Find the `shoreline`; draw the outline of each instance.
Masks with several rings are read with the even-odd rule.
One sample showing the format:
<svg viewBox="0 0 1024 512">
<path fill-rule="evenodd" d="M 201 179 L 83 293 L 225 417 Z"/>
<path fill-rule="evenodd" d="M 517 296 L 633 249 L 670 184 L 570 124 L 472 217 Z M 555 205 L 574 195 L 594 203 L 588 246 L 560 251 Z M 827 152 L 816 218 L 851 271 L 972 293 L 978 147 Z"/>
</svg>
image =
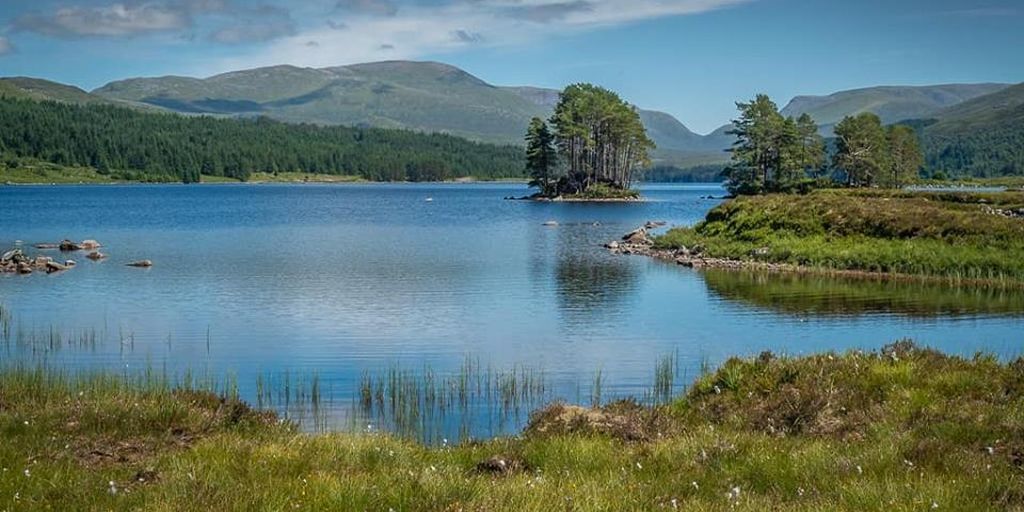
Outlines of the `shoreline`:
<svg viewBox="0 0 1024 512">
<path fill-rule="evenodd" d="M 778 263 L 710 257 L 702 254 L 693 254 L 689 251 L 678 249 L 657 249 L 645 234 L 645 239 L 636 242 L 622 241 L 614 242 L 604 245 L 612 254 L 627 256 L 642 256 L 700 271 L 705 270 L 723 270 L 735 272 L 750 271 L 771 274 L 784 274 L 829 277 L 878 282 L 927 283 L 947 284 L 953 286 L 968 286 L 989 288 L 1024 289 L 1024 282 L 989 279 L 958 279 L 944 276 L 921 274 L 889 273 L 850 269 L 834 269 L 783 263 Z"/>
</svg>

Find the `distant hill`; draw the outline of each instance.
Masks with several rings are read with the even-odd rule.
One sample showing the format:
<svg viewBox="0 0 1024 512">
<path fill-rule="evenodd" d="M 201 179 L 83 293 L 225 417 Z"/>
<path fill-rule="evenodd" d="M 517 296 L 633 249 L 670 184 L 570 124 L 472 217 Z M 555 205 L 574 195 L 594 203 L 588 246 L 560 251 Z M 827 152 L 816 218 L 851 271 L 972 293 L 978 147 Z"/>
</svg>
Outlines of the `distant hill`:
<svg viewBox="0 0 1024 512">
<path fill-rule="evenodd" d="M 90 94 L 80 88 L 41 79 L 22 77 L 11 77 L 7 78 L 0 78 L 0 96 L 24 99 L 60 101 L 60 102 L 85 104 L 94 103 L 108 103 L 104 99 Z"/>
<path fill-rule="evenodd" d="M 237 116 L 261 115 L 288 122 L 397 128 L 446 133 L 486 142 L 520 144 L 531 117 L 548 117 L 558 100 L 559 91 L 532 87 L 501 87 L 492 85 L 456 67 L 433 62 L 390 61 L 319 69 L 280 66 L 233 72 L 204 79 L 180 77 L 140 78 L 114 82 L 94 91 L 95 96 L 157 107 L 177 112 Z M 722 159 L 722 148 L 691 131 L 668 113 L 641 110 L 641 115 L 653 140 L 662 150 L 655 156 L 660 160 L 676 161 Z"/>
<path fill-rule="evenodd" d="M 797 96 L 781 111 L 784 115 L 796 117 L 805 113 L 810 114 L 821 127 L 824 135 L 831 135 L 833 127 L 846 116 L 869 112 L 879 115 L 886 125 L 909 119 L 922 119 L 934 117 L 942 110 L 976 98 L 994 93 L 1007 88 L 1009 84 L 987 84 L 958 84 L 927 86 L 884 86 L 838 92 L 827 96 Z"/>
<path fill-rule="evenodd" d="M 940 170 L 948 175 L 988 177 L 1015 175 L 1024 175 L 1024 83 L 1000 90 L 995 93 L 976 98 L 938 112 L 933 119 L 913 123 L 921 128 L 928 166 L 934 170 Z"/>
</svg>

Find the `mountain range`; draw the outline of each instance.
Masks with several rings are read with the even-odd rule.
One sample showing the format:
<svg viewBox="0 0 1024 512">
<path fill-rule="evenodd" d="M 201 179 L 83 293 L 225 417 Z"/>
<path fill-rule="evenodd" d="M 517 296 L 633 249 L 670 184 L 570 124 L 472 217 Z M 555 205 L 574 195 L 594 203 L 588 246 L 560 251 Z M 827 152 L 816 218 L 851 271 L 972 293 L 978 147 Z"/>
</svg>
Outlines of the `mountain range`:
<svg viewBox="0 0 1024 512">
<path fill-rule="evenodd" d="M 286 65 L 230 72 L 206 78 L 172 76 L 115 81 L 90 92 L 54 82 L 28 78 L 0 79 L 0 94 L 79 103 L 112 103 L 155 111 L 222 116 L 265 116 L 286 122 L 380 127 L 447 133 L 479 141 L 503 144 L 520 144 L 530 118 L 549 116 L 559 97 L 558 90 L 526 86 L 510 87 L 493 85 L 457 67 L 435 62 L 390 61 L 315 69 Z M 924 86 L 886 86 L 843 91 L 825 96 L 797 96 L 781 111 L 786 115 L 810 114 L 820 125 L 823 134 L 830 135 L 834 125 L 845 116 L 869 111 L 879 115 L 886 124 L 912 119 L 932 121 L 920 124 L 924 134 L 943 134 L 977 125 L 990 126 L 994 121 L 984 118 L 1005 116 L 1005 108 L 1024 95 L 1019 86 L 986 83 Z M 658 148 L 654 163 L 684 167 L 726 161 L 726 150 L 732 142 L 728 124 L 705 136 L 694 132 L 669 113 L 640 109 L 639 114 Z"/>
</svg>

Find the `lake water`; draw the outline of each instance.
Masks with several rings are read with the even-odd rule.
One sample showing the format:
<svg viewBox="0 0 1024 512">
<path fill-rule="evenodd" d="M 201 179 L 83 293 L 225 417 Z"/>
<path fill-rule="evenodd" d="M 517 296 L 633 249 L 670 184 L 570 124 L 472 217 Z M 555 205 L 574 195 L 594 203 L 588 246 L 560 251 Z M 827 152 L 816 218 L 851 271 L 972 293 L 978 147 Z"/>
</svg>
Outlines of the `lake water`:
<svg viewBox="0 0 1024 512">
<path fill-rule="evenodd" d="M 589 401 L 597 388 L 604 397 L 647 394 L 660 358 L 671 357 L 678 366 L 676 389 L 731 355 L 755 355 L 764 350 L 793 355 L 852 348 L 874 349 L 905 336 L 958 355 L 986 351 L 1008 358 L 1023 353 L 1024 296 L 1017 292 L 970 291 L 931 286 L 695 271 L 646 258 L 609 255 L 601 246 L 651 219 L 691 225 L 719 202 L 704 196 L 724 194 L 717 185 L 645 186 L 648 202 L 632 204 L 546 204 L 502 200 L 527 191 L 518 184 L 429 185 L 268 185 L 0 187 L 0 248 L 44 242 L 97 238 L 111 258 L 93 263 L 78 252 L 76 269 L 55 275 L 0 276 L 0 301 L 14 320 L 1 355 L 6 363 L 43 363 L 71 369 L 94 368 L 131 372 L 153 367 L 174 376 L 189 371 L 236 379 L 243 397 L 254 400 L 261 388 L 307 378 L 329 397 L 326 415 L 333 425 L 388 425 L 386 420 L 358 414 L 355 399 L 363 379 L 394 367 L 456 375 L 468 360 L 497 372 L 517 367 L 543 370 L 541 400 Z M 520 429 L 525 417 L 521 410 L 507 421 L 440 421 L 439 436 L 492 435 Z M 123 264 L 136 259 L 154 260 L 153 269 L 128 268 Z"/>
</svg>

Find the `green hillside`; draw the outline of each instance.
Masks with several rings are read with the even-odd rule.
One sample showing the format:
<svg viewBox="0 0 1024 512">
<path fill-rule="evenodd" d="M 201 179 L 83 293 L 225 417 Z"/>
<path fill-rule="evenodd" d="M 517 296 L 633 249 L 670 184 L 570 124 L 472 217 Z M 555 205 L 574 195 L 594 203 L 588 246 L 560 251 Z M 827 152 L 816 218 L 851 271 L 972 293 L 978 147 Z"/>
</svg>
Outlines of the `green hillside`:
<svg viewBox="0 0 1024 512">
<path fill-rule="evenodd" d="M 93 92 L 105 98 L 161 107 L 175 112 L 243 116 L 262 115 L 288 122 L 412 129 L 419 131 L 448 133 L 480 141 L 520 145 L 530 118 L 549 117 L 560 91 L 531 87 L 497 87 L 453 66 L 432 62 L 390 61 L 319 69 L 279 66 L 234 72 L 203 79 L 179 77 L 143 78 L 113 82 Z M 661 161 L 681 162 L 719 157 L 723 148 L 718 139 L 709 140 L 692 132 L 676 119 L 665 113 L 641 110 L 641 115 L 656 145 L 667 151 L 655 153 Z"/>
<path fill-rule="evenodd" d="M 356 176 L 375 181 L 438 181 L 462 177 L 493 178 L 523 178 L 525 166 L 521 147 L 483 144 L 444 134 L 425 134 L 411 131 L 335 126 L 294 125 L 268 119 L 220 119 L 209 116 L 187 116 L 164 113 L 148 113 L 115 105 L 74 103 L 5 98 L 0 103 L 0 181 L 25 181 L 7 173 L 40 162 L 54 164 L 62 168 L 94 170 L 103 178 L 137 181 L 198 181 L 202 175 L 245 180 L 258 173 L 276 174 L 294 172 L 333 175 Z"/>
<path fill-rule="evenodd" d="M 810 114 L 822 128 L 824 134 L 831 134 L 833 126 L 847 116 L 868 112 L 879 115 L 886 125 L 909 119 L 921 119 L 933 117 L 942 110 L 972 99 L 997 92 L 1009 86 L 1005 84 L 951 84 L 919 87 L 903 86 L 884 86 L 838 92 L 827 96 L 797 96 L 782 111 L 783 115 L 796 117 L 805 113 Z"/>
<path fill-rule="evenodd" d="M 0 78 L 0 96 L 11 98 L 58 101 L 68 103 L 108 103 L 104 99 L 94 96 L 79 88 L 46 80 L 23 77 L 11 77 L 7 78 Z"/>
<path fill-rule="evenodd" d="M 922 123 L 924 143 L 928 166 L 932 169 L 953 176 L 995 177 L 999 176 L 1024 175 L 1024 84 L 1019 84 L 989 95 L 983 96 L 939 112 L 936 120 Z"/>
</svg>

